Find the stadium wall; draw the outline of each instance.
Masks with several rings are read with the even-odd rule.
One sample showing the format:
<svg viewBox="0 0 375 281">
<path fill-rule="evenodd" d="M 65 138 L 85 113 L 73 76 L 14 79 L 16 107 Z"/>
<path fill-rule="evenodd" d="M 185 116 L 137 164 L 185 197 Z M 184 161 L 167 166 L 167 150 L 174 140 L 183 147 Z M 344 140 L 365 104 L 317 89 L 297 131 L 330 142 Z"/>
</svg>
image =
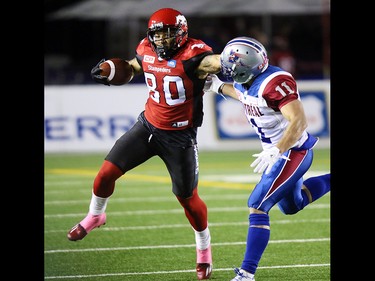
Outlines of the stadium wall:
<svg viewBox="0 0 375 281">
<path fill-rule="evenodd" d="M 127 84 L 129 85 L 107 87 L 103 85 L 45 86 L 44 91 L 44 108 L 45 112 L 44 127 L 45 153 L 98 152 L 108 152 L 116 140 L 136 122 L 138 114 L 143 110 L 147 95 L 147 87 L 142 84 Z M 232 98 L 225 100 L 222 96 L 207 92 L 204 96 L 204 119 L 203 124 L 198 133 L 198 144 L 200 150 L 233 150 L 260 149 L 259 141 L 253 130 L 247 122 L 240 103 Z M 318 80 L 316 81 L 297 81 L 309 124 L 308 130 L 313 134 L 320 137 L 317 147 L 330 148 L 330 80 Z"/>
</svg>

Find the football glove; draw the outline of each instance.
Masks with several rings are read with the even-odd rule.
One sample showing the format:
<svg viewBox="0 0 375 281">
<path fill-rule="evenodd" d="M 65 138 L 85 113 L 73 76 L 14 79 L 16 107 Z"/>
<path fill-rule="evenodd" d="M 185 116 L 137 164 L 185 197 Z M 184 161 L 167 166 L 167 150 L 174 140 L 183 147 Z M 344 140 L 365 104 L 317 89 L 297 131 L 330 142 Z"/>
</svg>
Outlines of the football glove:
<svg viewBox="0 0 375 281">
<path fill-rule="evenodd" d="M 225 83 L 219 79 L 216 74 L 209 74 L 206 79 L 203 91 L 209 92 L 211 91 L 216 93 L 221 94 L 220 87 Z"/>
<path fill-rule="evenodd" d="M 94 81 L 98 83 L 104 84 L 105 85 L 110 86 L 110 85 L 107 79 L 109 77 L 100 75 L 101 69 L 99 68 L 100 64 L 104 62 L 105 60 L 104 58 L 98 62 L 97 65 L 92 68 L 91 72 L 91 76 Z"/>
<path fill-rule="evenodd" d="M 254 170 L 255 173 L 262 173 L 266 169 L 265 174 L 268 174 L 271 170 L 273 166 L 280 158 L 288 160 L 290 160 L 289 158 L 283 155 L 281 155 L 279 149 L 276 147 L 272 147 L 272 148 L 268 150 L 264 150 L 260 153 L 251 155 L 254 157 L 258 157 L 251 163 L 250 167 L 255 167 Z"/>
</svg>

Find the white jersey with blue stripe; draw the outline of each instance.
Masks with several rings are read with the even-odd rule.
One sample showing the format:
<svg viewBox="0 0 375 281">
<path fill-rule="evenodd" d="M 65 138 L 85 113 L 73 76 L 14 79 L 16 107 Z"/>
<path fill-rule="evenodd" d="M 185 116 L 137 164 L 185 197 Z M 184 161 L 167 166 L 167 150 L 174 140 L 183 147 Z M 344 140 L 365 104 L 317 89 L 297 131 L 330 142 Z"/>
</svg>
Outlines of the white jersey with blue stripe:
<svg viewBox="0 0 375 281">
<path fill-rule="evenodd" d="M 239 99 L 243 105 L 246 117 L 260 138 L 263 150 L 267 150 L 276 145 L 281 138 L 288 124 L 288 120 L 284 118 L 280 111 L 281 107 L 289 102 L 300 98 L 296 82 L 291 74 L 275 66 L 269 65 L 265 71 L 256 77 L 250 87 L 245 84 L 240 84 L 235 82 L 233 84 Z M 301 137 L 292 147 L 299 148 L 308 138 L 308 134 L 305 130 Z"/>
</svg>

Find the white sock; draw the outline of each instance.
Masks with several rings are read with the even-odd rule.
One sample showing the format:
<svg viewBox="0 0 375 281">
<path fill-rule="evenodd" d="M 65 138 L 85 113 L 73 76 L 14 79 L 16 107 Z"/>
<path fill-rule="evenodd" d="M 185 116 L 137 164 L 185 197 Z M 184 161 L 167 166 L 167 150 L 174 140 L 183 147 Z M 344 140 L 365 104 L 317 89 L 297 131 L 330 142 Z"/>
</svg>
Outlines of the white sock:
<svg viewBox="0 0 375 281">
<path fill-rule="evenodd" d="M 96 196 L 93 192 L 92 195 L 91 202 L 89 208 L 89 212 L 93 215 L 99 215 L 105 212 L 107 205 L 107 204 L 109 197 L 107 198 L 103 198 Z"/>
<path fill-rule="evenodd" d="M 210 245 L 211 239 L 209 228 L 207 227 L 206 229 L 200 232 L 194 230 L 196 243 L 198 249 L 201 250 L 207 249 Z"/>
</svg>

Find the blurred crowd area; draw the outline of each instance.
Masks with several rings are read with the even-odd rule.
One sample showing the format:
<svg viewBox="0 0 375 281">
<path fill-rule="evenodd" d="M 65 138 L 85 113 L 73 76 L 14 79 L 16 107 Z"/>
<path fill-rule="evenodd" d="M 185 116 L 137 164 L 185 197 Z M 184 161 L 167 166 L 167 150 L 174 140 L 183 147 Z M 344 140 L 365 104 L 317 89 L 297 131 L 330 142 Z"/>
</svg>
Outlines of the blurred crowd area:
<svg viewBox="0 0 375 281">
<path fill-rule="evenodd" d="M 188 16 L 189 36 L 200 39 L 212 47 L 215 53 L 220 53 L 229 40 L 238 36 L 248 36 L 256 38 L 267 48 L 271 64 L 277 65 L 292 73 L 296 79 L 302 80 L 311 79 L 330 79 L 330 17 L 328 13 L 324 15 L 261 15 L 257 16 L 241 15 L 221 17 L 198 17 Z M 45 46 L 44 77 L 45 85 L 88 84 L 94 83 L 90 76 L 90 70 L 101 58 L 121 57 L 125 59 L 130 59 L 134 57 L 137 44 L 146 34 L 148 19 L 140 19 L 129 21 L 83 20 L 45 20 Z M 132 79 L 132 83 L 144 83 L 143 76 Z"/>
</svg>

